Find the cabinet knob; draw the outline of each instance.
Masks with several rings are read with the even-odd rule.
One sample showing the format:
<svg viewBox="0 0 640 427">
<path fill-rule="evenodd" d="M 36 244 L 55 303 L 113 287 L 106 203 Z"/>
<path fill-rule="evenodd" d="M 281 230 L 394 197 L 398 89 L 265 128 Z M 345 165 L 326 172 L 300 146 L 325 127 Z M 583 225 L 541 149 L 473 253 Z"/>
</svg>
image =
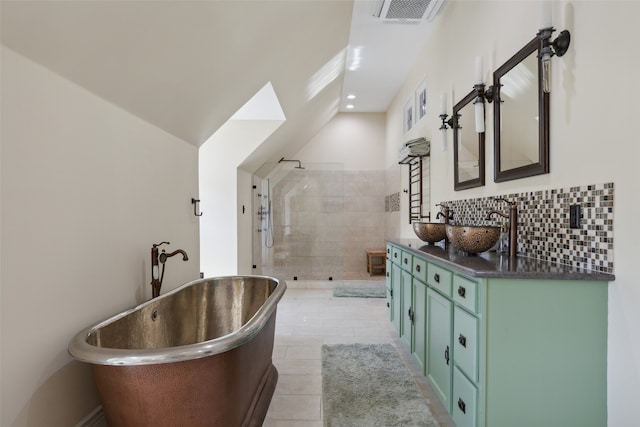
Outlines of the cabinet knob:
<svg viewBox="0 0 640 427">
<path fill-rule="evenodd" d="M 408 310 L 408 317 L 413 324 L 414 321 L 414 311 L 413 313 L 411 306 Z"/>
<path fill-rule="evenodd" d="M 444 355 L 445 359 L 447 365 L 449 365 L 450 356 L 449 355 L 449 347 L 447 344 Z"/>
<path fill-rule="evenodd" d="M 459 409 L 464 413 L 466 413 L 466 405 L 464 401 L 460 398 L 459 397 L 457 404 Z"/>
<path fill-rule="evenodd" d="M 434 274 L 434 280 L 437 284 L 438 283 L 440 282 L 440 278 L 439 274 Z"/>
<path fill-rule="evenodd" d="M 390 308 L 390 304 L 388 301 L 386 304 L 387 308 Z"/>
<path fill-rule="evenodd" d="M 465 298 L 466 292 L 466 288 L 462 286 L 459 286 L 457 291 L 458 295 L 462 298 Z"/>
<path fill-rule="evenodd" d="M 404 258 L 404 262 L 403 260 L 404 264 L 408 264 L 408 258 Z"/>
<path fill-rule="evenodd" d="M 460 334 L 458 338 L 458 342 L 459 342 L 461 346 L 466 348 L 466 337 L 464 335 Z"/>
<path fill-rule="evenodd" d="M 416 265 L 416 271 L 419 272 L 421 271 L 420 265 Z"/>
<path fill-rule="evenodd" d="M 386 277 L 389 277 L 390 276 L 389 272 L 386 272 Z"/>
<path fill-rule="evenodd" d="M 390 297 L 393 298 L 393 289 L 391 289 L 390 292 Z"/>
</svg>

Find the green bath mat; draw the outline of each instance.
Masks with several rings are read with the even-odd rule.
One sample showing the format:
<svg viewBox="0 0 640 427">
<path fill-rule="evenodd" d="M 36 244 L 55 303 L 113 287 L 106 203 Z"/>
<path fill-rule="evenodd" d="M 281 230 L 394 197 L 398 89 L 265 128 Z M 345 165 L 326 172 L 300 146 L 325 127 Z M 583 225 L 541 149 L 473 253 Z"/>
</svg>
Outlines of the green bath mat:
<svg viewBox="0 0 640 427">
<path fill-rule="evenodd" d="M 389 344 L 339 344 L 322 346 L 323 419 L 325 427 L 387 427 L 392 426 L 439 427 L 431 413 L 424 398 L 394 347 Z"/>
<path fill-rule="evenodd" d="M 345 297 L 368 298 L 386 298 L 386 288 L 335 288 L 333 291 L 333 297 Z"/>
</svg>

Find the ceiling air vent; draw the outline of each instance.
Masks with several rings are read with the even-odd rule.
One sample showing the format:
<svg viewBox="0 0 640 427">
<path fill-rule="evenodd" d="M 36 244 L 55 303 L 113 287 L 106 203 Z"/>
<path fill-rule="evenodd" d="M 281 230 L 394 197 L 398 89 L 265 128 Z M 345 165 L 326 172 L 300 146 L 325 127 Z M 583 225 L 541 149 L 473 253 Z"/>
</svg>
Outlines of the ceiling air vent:
<svg viewBox="0 0 640 427">
<path fill-rule="evenodd" d="M 378 0 L 374 5 L 373 16 L 385 21 L 396 22 L 416 22 L 424 19 L 431 21 L 435 18 L 445 0 Z"/>
</svg>

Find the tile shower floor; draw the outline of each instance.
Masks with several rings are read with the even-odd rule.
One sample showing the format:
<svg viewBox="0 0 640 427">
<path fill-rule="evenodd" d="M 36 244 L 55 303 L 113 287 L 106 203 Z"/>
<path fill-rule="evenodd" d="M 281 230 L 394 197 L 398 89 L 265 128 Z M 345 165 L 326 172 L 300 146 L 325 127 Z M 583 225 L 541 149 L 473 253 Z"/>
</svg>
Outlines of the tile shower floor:
<svg viewBox="0 0 640 427">
<path fill-rule="evenodd" d="M 263 427 L 323 427 L 322 405 L 321 348 L 322 344 L 351 343 L 389 343 L 396 346 L 424 396 L 434 415 L 442 427 L 454 426 L 453 422 L 429 387 L 417 364 L 404 346 L 399 343 L 387 317 L 385 298 L 334 298 L 331 291 L 335 287 L 384 287 L 384 280 L 328 281 L 287 281 L 288 289 L 278 306 L 273 361 L 279 372 L 278 384 L 265 420 Z"/>
</svg>

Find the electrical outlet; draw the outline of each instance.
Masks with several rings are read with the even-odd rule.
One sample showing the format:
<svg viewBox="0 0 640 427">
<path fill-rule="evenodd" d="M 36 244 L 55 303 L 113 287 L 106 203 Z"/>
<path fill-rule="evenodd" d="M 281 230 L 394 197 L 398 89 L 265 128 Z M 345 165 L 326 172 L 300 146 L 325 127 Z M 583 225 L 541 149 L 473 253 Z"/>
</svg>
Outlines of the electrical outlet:
<svg viewBox="0 0 640 427">
<path fill-rule="evenodd" d="M 570 206 L 570 228 L 573 229 L 577 229 L 581 227 L 581 206 L 577 204 L 575 204 Z"/>
</svg>

